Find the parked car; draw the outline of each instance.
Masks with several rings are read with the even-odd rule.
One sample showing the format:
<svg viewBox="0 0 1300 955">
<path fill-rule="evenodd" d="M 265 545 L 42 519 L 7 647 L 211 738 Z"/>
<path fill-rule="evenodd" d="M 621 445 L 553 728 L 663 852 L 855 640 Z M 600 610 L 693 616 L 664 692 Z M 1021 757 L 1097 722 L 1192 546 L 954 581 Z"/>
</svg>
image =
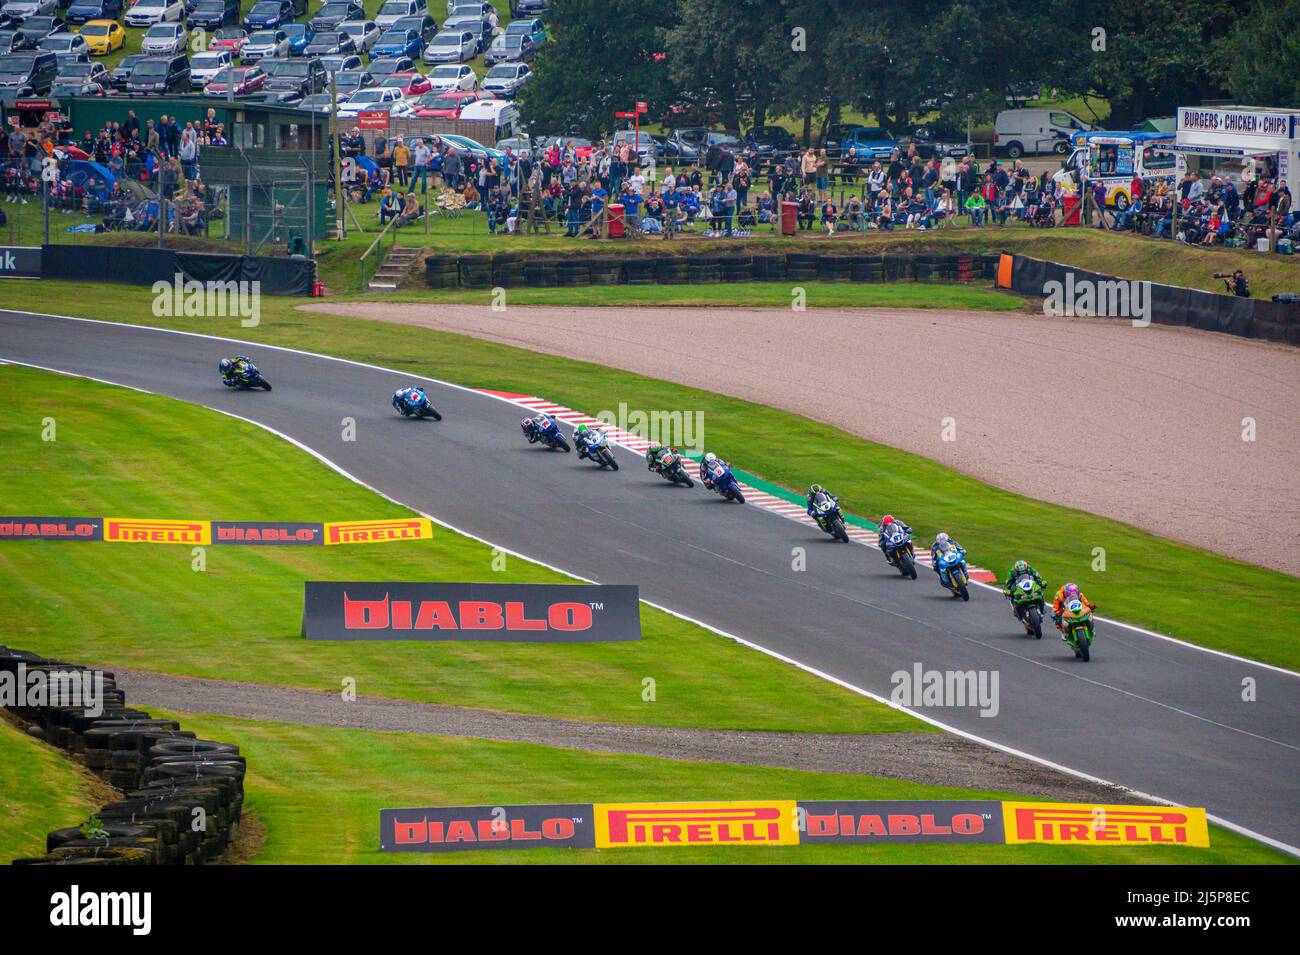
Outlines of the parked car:
<svg viewBox="0 0 1300 955">
<path fill-rule="evenodd" d="M 360 54 L 368 54 L 380 37 L 382 32 L 373 20 L 353 20 L 340 23 L 337 30 L 349 37 L 353 42 L 356 52 Z"/>
<path fill-rule="evenodd" d="M 666 141 L 666 153 L 668 161 L 703 161 L 710 147 L 728 145 L 734 150 L 741 149 L 741 141 L 738 133 L 733 131 L 713 131 L 703 127 L 683 127 L 672 130 Z"/>
<path fill-rule="evenodd" d="M 377 85 L 376 77 L 368 70 L 362 69 L 358 60 L 356 68 L 337 71 L 334 77 L 340 101 L 344 100 L 357 90 L 371 87 Z"/>
<path fill-rule="evenodd" d="M 114 67 L 109 73 L 109 83 L 114 89 L 124 90 L 134 67 L 140 62 L 147 58 L 143 53 L 126 54 Z"/>
<path fill-rule="evenodd" d="M 234 55 L 226 49 L 211 49 L 195 54 L 191 60 L 191 88 L 200 90 L 217 75 L 234 65 Z"/>
<path fill-rule="evenodd" d="M 57 54 L 78 53 L 84 53 L 88 57 L 89 49 L 85 39 L 77 33 L 67 32 L 63 32 L 49 35 L 40 40 L 36 47 L 40 50 Z"/>
<path fill-rule="evenodd" d="M 258 0 L 243 18 L 242 25 L 251 33 L 261 30 L 278 29 L 295 19 L 292 0 Z"/>
<path fill-rule="evenodd" d="M 790 130 L 780 126 L 766 125 L 752 128 L 746 132 L 742 138 L 743 147 L 747 152 L 751 152 L 762 158 L 777 156 L 783 157 L 798 150 L 798 144 Z"/>
<path fill-rule="evenodd" d="M 485 65 L 490 66 L 507 62 L 522 62 L 532 59 L 536 51 L 536 46 L 530 35 L 523 34 L 502 34 L 494 39 L 485 53 L 484 58 Z"/>
<path fill-rule="evenodd" d="M 159 57 L 147 56 L 134 65 L 125 87 L 126 93 L 149 93 L 164 94 L 189 92 L 191 83 L 189 61 L 185 55 L 176 55 L 168 57 Z"/>
<path fill-rule="evenodd" d="M 506 63 L 492 67 L 483 78 L 481 84 L 482 88 L 497 96 L 508 98 L 513 98 L 525 82 L 531 78 L 532 72 L 531 67 L 524 63 Z"/>
<path fill-rule="evenodd" d="M 302 56 L 314 37 L 314 33 L 309 24 L 294 22 L 289 22 L 282 27 L 289 40 L 289 55 L 294 56 Z"/>
<path fill-rule="evenodd" d="M 64 17 L 68 23 L 81 24 L 97 20 L 104 20 L 115 21 L 121 18 L 123 13 L 123 0 L 73 0 L 68 6 Z"/>
<path fill-rule="evenodd" d="M 510 11 L 512 19 L 521 17 L 527 14 L 535 14 L 544 13 L 548 7 L 548 0 L 510 0 Z"/>
<path fill-rule="evenodd" d="M 51 90 L 51 96 L 95 95 L 98 91 L 87 87 L 103 87 L 108 85 L 109 72 L 103 63 L 96 62 L 70 64 L 58 71 Z"/>
<path fill-rule="evenodd" d="M 320 58 L 323 68 L 329 73 L 364 70 L 360 56 L 353 54 L 334 54 L 332 55 L 322 55 Z"/>
<path fill-rule="evenodd" d="M 221 27 L 214 33 L 209 45 L 209 49 L 222 49 L 229 50 L 233 56 L 238 57 L 249 36 L 248 31 L 241 27 L 235 26 Z"/>
<path fill-rule="evenodd" d="M 963 138 L 951 134 L 945 135 L 946 131 L 936 126 L 925 125 L 915 128 L 909 138 L 909 142 L 915 146 L 918 155 L 925 159 L 942 158 L 964 159 L 970 152 L 970 148 Z"/>
<path fill-rule="evenodd" d="M 0 98 L 17 97 L 48 94 L 57 75 L 58 63 L 56 55 L 39 49 L 10 54 L 0 61 Z"/>
<path fill-rule="evenodd" d="M 491 40 L 487 25 L 478 17 L 472 16 L 458 16 L 448 17 L 442 25 L 441 32 L 470 33 L 474 40 L 476 54 L 484 51 Z"/>
<path fill-rule="evenodd" d="M 138 27 L 145 27 L 164 22 L 178 22 L 183 19 L 184 7 L 182 0 L 136 0 L 136 3 L 128 8 L 124 17 L 127 26 Z"/>
<path fill-rule="evenodd" d="M 316 33 L 304 52 L 307 57 L 335 56 L 351 54 L 354 50 L 353 40 L 346 33 L 331 31 Z"/>
<path fill-rule="evenodd" d="M 0 29 L 0 56 L 25 50 L 36 50 L 38 41 L 34 36 L 27 34 L 20 25 L 10 28 Z"/>
<path fill-rule="evenodd" d="M 241 62 L 250 63 L 265 59 L 278 59 L 288 56 L 289 42 L 287 35 L 283 29 L 270 29 L 256 31 L 250 35 L 240 52 Z"/>
<path fill-rule="evenodd" d="M 416 69 L 412 57 L 404 56 L 393 57 L 372 58 L 368 65 L 368 70 L 375 78 L 377 83 L 385 77 L 396 72 L 408 72 Z"/>
<path fill-rule="evenodd" d="M 423 94 L 419 99 L 416 105 L 415 115 L 424 118 L 436 118 L 457 119 L 466 104 L 484 98 L 490 98 L 492 94 L 479 90 L 458 90 L 432 90 Z"/>
<path fill-rule="evenodd" d="M 414 58 L 421 54 L 421 42 L 418 34 L 413 31 L 404 31 L 390 30 L 383 34 L 372 50 L 372 56 L 378 57 L 403 56 Z"/>
<path fill-rule="evenodd" d="M 412 30 L 420 36 L 422 46 L 428 43 L 438 31 L 436 21 L 426 14 L 418 14 L 404 17 L 395 22 L 389 29 L 398 30 Z"/>
<path fill-rule="evenodd" d="M 466 31 L 450 31 L 444 30 L 435 36 L 425 48 L 421 57 L 426 64 L 439 63 L 463 63 L 473 58 L 477 53 L 477 44 L 472 34 Z"/>
<path fill-rule="evenodd" d="M 1092 125 L 1065 110 L 1055 109 L 1012 109 L 999 112 L 995 119 L 994 148 L 1014 159 L 1026 154 L 1054 152 L 1059 155 L 1068 155 L 1071 149 L 1071 139 L 1076 133 L 1093 129 Z"/>
<path fill-rule="evenodd" d="M 476 16 L 487 26 L 495 12 L 491 3 L 486 0 L 454 0 L 449 4 L 448 19 L 471 16 Z"/>
<path fill-rule="evenodd" d="M 307 112 L 327 114 L 331 112 L 331 93 L 326 92 L 313 94 L 304 97 L 295 104 L 295 108 Z"/>
<path fill-rule="evenodd" d="M 269 91 L 289 91 L 300 97 L 324 91 L 327 87 L 328 77 L 323 67 L 318 60 L 302 58 L 292 58 L 266 63 L 265 67 L 268 77 L 265 88 Z"/>
<path fill-rule="evenodd" d="M 59 8 L 59 0 L 10 0 L 0 7 L 0 13 L 13 21 L 22 22 L 31 17 L 46 15 L 53 16 L 57 15 Z"/>
<path fill-rule="evenodd" d="M 116 20 L 92 20 L 82 26 L 80 33 L 87 45 L 88 51 L 91 55 L 108 55 L 124 46 L 126 34 L 122 26 Z"/>
<path fill-rule="evenodd" d="M 420 13 L 425 12 L 426 6 L 414 0 L 384 0 L 374 20 L 381 30 L 389 30 L 397 20 Z"/>
<path fill-rule="evenodd" d="M 893 134 L 881 127 L 871 127 L 861 126 L 852 130 L 841 142 L 841 158 L 846 165 L 860 166 L 869 165 L 877 161 L 888 162 L 899 145 Z"/>
<path fill-rule="evenodd" d="M 536 46 L 541 46 L 549 40 L 546 28 L 543 22 L 540 18 L 513 19 L 505 28 L 505 35 L 525 35 L 530 36 Z"/>
<path fill-rule="evenodd" d="M 431 89 L 440 91 L 458 89 L 467 90 L 476 88 L 479 84 L 474 70 L 465 64 L 458 65 L 439 65 L 430 70 L 427 77 L 431 85 Z"/>
<path fill-rule="evenodd" d="M 154 24 L 144 35 L 141 42 L 141 52 L 156 56 L 164 56 L 184 52 L 188 42 L 188 32 L 182 23 L 176 22 Z"/>
<path fill-rule="evenodd" d="M 21 22 L 21 30 L 32 39 L 33 43 L 37 43 L 41 39 L 51 34 L 68 31 L 68 26 L 62 18 L 51 15 L 30 16 Z"/>
<path fill-rule="evenodd" d="M 339 118 L 355 118 L 363 111 L 367 111 L 388 108 L 392 116 L 408 115 L 413 112 L 413 106 L 403 99 L 400 90 L 383 86 L 361 89 L 350 96 L 347 102 L 339 105 L 338 114 Z"/>
<path fill-rule="evenodd" d="M 240 20 L 240 0 L 198 0 L 187 16 L 187 25 L 192 29 L 198 28 L 210 31 L 230 25 L 237 25 Z"/>
<path fill-rule="evenodd" d="M 264 88 L 267 78 L 264 68 L 259 65 L 238 66 L 217 76 L 206 85 L 204 93 L 209 96 L 227 96 L 232 89 L 234 96 L 246 96 L 257 92 Z"/>
<path fill-rule="evenodd" d="M 363 21 L 367 19 L 364 10 L 361 5 L 353 0 L 328 0 L 310 21 L 311 25 L 316 32 L 337 30 L 340 24 L 346 21 Z"/>
<path fill-rule="evenodd" d="M 852 134 L 854 130 L 862 128 L 861 124 L 849 123 L 838 123 L 828 126 L 820 141 L 819 146 L 825 149 L 829 158 L 840 158 L 842 154 L 842 145 L 845 138 Z"/>
</svg>

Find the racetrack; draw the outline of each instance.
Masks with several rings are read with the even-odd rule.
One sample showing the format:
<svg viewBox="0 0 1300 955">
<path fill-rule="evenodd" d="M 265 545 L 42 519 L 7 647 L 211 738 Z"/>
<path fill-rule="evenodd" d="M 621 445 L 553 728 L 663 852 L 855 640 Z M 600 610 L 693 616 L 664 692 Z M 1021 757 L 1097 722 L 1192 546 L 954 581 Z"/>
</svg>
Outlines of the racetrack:
<svg viewBox="0 0 1300 955">
<path fill-rule="evenodd" d="M 725 505 L 709 494 L 669 486 L 621 454 L 626 469 L 615 475 L 527 445 L 518 433 L 519 409 L 508 402 L 430 382 L 429 395 L 447 419 L 440 423 L 399 420 L 388 406 L 388 396 L 408 375 L 315 356 L 137 327 L 0 313 L 0 357 L 156 391 L 242 416 L 289 436 L 381 492 L 465 531 L 591 580 L 638 583 L 644 597 L 864 690 L 888 697 L 894 671 L 928 668 L 997 671 L 1001 685 L 997 716 L 981 717 L 976 707 L 914 710 L 964 733 L 1163 798 L 1206 807 L 1219 819 L 1290 846 L 1300 845 L 1300 720 L 1300 679 L 1291 674 L 1104 623 L 1099 625 L 1094 662 L 1077 664 L 1054 637 L 1033 643 L 1019 634 L 999 596 L 978 589 L 969 605 L 953 601 L 930 579 L 903 581 L 867 548 L 843 545 L 769 512 Z M 228 392 L 216 381 L 216 360 L 235 351 L 250 351 L 276 387 L 272 394 Z M 791 571 L 791 547 L 808 551 L 807 572 Z M 357 419 L 356 442 L 340 438 L 344 417 Z M 1255 702 L 1242 701 L 1242 680 L 1256 681 Z"/>
<path fill-rule="evenodd" d="M 571 308 L 361 302 L 311 304 L 303 308 L 444 330 L 607 365 L 792 411 L 888 446 L 901 448 L 1026 496 L 1111 517 L 1153 533 L 1292 574 L 1300 574 L 1300 504 L 1296 491 L 1300 456 L 1300 349 L 1187 329 L 1100 319 L 1052 319 L 1020 312 L 820 308 L 802 313 L 773 308 Z M 1242 441 L 1243 418 L 1254 418 L 1257 440 Z M 956 440 L 943 440 L 942 418 L 954 418 Z"/>
</svg>

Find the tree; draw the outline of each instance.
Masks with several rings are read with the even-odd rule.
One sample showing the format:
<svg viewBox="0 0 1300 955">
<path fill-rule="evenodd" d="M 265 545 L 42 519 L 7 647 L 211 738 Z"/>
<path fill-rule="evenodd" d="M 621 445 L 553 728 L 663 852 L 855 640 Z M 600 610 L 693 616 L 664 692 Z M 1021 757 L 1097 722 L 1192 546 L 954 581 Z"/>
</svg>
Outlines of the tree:
<svg viewBox="0 0 1300 955">
<path fill-rule="evenodd" d="M 1300 109 L 1300 0 L 1256 0 L 1249 14 L 1238 21 L 1221 44 L 1221 61 L 1225 63 L 1224 78 L 1232 97 L 1239 103 Z"/>
<path fill-rule="evenodd" d="M 663 53 L 663 39 L 677 22 L 677 0 L 659 0 L 651 5 L 632 0 L 552 0 L 547 18 L 552 38 L 540 48 L 533 65 L 534 77 L 519 90 L 520 111 L 536 134 L 572 133 L 595 139 L 608 132 L 614 124 L 614 112 L 632 110 L 637 100 L 648 102 L 652 115 L 672 101 L 674 95 Z"/>
</svg>

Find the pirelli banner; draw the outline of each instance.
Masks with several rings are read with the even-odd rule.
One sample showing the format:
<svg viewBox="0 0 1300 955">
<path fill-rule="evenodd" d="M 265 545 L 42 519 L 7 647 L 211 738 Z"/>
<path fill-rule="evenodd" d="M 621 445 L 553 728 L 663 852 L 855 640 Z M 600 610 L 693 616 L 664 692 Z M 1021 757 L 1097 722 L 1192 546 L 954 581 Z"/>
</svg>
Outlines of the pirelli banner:
<svg viewBox="0 0 1300 955">
<path fill-rule="evenodd" d="M 317 522 L 274 522 L 78 517 L 0 516 L 0 541 L 20 539 L 99 541 L 120 543 L 177 544 L 193 546 L 216 544 L 281 545 L 328 545 L 385 543 L 432 538 L 432 522 L 425 518 L 407 518 L 355 521 Z"/>
<path fill-rule="evenodd" d="M 380 810 L 380 846 L 386 852 L 437 852 L 544 847 L 616 849 L 633 847 L 855 845 L 902 843 L 993 844 L 1045 843 L 1059 845 L 1113 846 L 1158 844 L 1209 847 L 1208 827 L 1204 808 L 969 801 L 832 801 L 748 800 L 742 801 L 453 807 Z"/>
</svg>

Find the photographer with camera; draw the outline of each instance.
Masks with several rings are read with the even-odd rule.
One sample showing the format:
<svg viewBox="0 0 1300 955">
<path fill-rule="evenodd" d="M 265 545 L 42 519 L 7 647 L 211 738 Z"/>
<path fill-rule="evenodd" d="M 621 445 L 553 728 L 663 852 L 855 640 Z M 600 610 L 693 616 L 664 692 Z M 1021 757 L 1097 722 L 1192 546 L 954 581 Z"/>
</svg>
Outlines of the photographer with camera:
<svg viewBox="0 0 1300 955">
<path fill-rule="evenodd" d="M 1243 270 L 1238 269 L 1231 273 L 1213 273 L 1215 278 L 1223 279 L 1226 290 L 1229 294 L 1249 299 L 1250 295 L 1248 283 Z"/>
</svg>

